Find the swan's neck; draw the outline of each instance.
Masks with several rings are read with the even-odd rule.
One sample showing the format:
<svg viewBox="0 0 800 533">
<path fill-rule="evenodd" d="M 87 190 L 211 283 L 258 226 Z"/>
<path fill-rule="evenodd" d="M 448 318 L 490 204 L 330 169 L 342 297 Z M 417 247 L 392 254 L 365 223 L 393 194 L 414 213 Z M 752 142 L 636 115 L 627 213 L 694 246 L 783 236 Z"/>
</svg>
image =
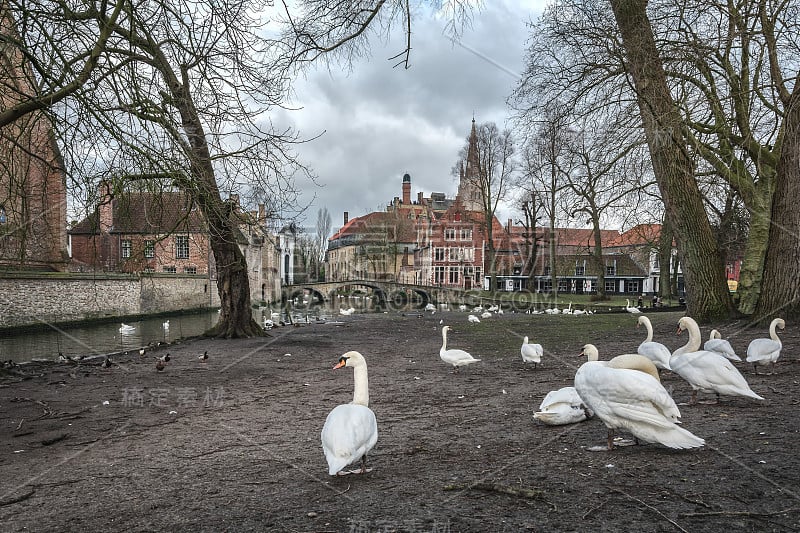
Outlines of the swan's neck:
<svg viewBox="0 0 800 533">
<path fill-rule="evenodd" d="M 699 351 L 701 344 L 701 336 L 698 325 L 692 321 L 688 321 L 686 324 L 686 328 L 688 332 L 689 336 L 689 341 L 683 346 L 684 353 L 693 352 Z"/>
<path fill-rule="evenodd" d="M 446 348 L 447 338 L 447 330 L 443 328 L 442 333 L 443 342 L 441 350 L 444 351 L 446 351 L 447 347 Z"/>
<path fill-rule="evenodd" d="M 591 362 L 596 361 L 598 361 L 599 357 L 599 352 L 596 350 L 588 350 L 584 353 L 587 357 L 587 361 Z"/>
<path fill-rule="evenodd" d="M 773 340 L 779 340 L 779 338 L 777 335 L 776 331 L 777 321 L 773 320 L 770 325 L 769 331 L 770 337 Z"/>
<path fill-rule="evenodd" d="M 645 342 L 651 342 L 652 340 L 653 335 L 653 331 L 651 323 L 647 320 L 643 321 L 643 322 L 646 328 L 647 334 L 647 336 Z"/>
<path fill-rule="evenodd" d="M 369 398 L 368 373 L 367 368 L 364 364 L 363 366 L 354 367 L 354 398 L 352 403 L 368 406 L 369 402 Z"/>
</svg>

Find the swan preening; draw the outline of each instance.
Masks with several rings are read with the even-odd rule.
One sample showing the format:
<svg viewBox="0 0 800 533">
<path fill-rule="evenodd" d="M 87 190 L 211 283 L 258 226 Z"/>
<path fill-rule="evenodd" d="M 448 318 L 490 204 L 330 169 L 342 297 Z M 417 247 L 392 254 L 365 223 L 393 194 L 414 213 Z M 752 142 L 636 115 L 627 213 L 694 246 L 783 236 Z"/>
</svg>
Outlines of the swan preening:
<svg viewBox="0 0 800 533">
<path fill-rule="evenodd" d="M 602 361 L 588 361 L 579 368 L 575 376 L 575 388 L 586 406 L 605 424 L 608 430 L 607 448 L 612 451 L 614 430 L 623 428 L 642 441 L 658 443 L 668 447 L 682 449 L 703 446 L 705 441 L 679 426 L 680 413 L 676 404 L 658 380 L 646 373 L 626 368 L 615 368 Z"/>
<path fill-rule="evenodd" d="M 736 354 L 729 341 L 722 338 L 720 333 L 717 329 L 712 329 L 709 336 L 709 340 L 705 342 L 703 346 L 704 350 L 720 353 L 722 355 L 732 361 L 741 362 L 741 358 Z"/>
<path fill-rule="evenodd" d="M 328 465 L 330 475 L 340 475 L 346 466 L 361 460 L 360 474 L 366 472 L 367 453 L 375 446 L 378 436 L 377 423 L 374 413 L 369 408 L 368 375 L 366 361 L 358 351 L 350 351 L 341 356 L 334 369 L 351 366 L 354 370 L 354 397 L 352 403 L 339 405 L 328 414 L 321 433 L 322 446 Z"/>
<path fill-rule="evenodd" d="M 475 315 L 471 314 L 469 315 L 468 316 L 468 321 L 471 323 L 480 323 L 480 319 Z"/>
<path fill-rule="evenodd" d="M 534 413 L 533 418 L 547 425 L 563 425 L 575 423 L 583 421 L 593 416 L 592 412 L 587 408 L 576 391 L 575 387 L 569 386 L 548 393 L 540 405 L 538 411 Z"/>
<path fill-rule="evenodd" d="M 653 331 L 651 323 L 648 317 L 642 315 L 637 318 L 637 327 L 643 324 L 647 331 L 647 338 L 637 347 L 637 352 L 651 360 L 657 368 L 665 370 L 670 370 L 669 361 L 671 356 L 671 352 L 666 346 L 661 343 L 652 341 Z"/>
<path fill-rule="evenodd" d="M 679 321 L 678 333 L 686 329 L 689 334 L 689 340 L 686 345 L 674 352 L 670 360 L 671 370 L 679 375 L 690 384 L 693 390 L 690 404 L 696 403 L 698 391 L 711 392 L 716 394 L 718 400 L 720 395 L 741 396 L 762 400 L 763 398 L 751 390 L 746 380 L 730 361 L 719 353 L 699 349 L 701 341 L 699 327 L 691 317 L 682 317 Z"/>
<path fill-rule="evenodd" d="M 534 363 L 534 368 L 536 368 L 541 361 L 541 358 L 543 354 L 543 349 L 541 345 L 535 343 L 529 344 L 527 335 L 525 336 L 520 350 L 523 362 L 528 363 Z"/>
<path fill-rule="evenodd" d="M 466 351 L 458 349 L 447 349 L 447 332 L 451 328 L 448 326 L 443 326 L 442 333 L 443 344 L 440 350 L 440 358 L 446 363 L 453 365 L 457 373 L 459 367 L 468 365 L 480 361 L 480 359 L 476 359 Z"/>
<path fill-rule="evenodd" d="M 613 368 L 627 369 L 639 371 L 650 375 L 660 382 L 660 378 L 657 367 L 650 359 L 640 354 L 624 354 L 616 356 L 608 361 L 599 361 L 599 352 L 595 345 L 591 344 L 585 344 L 580 355 L 587 357 L 587 362 L 598 362 L 606 366 Z"/>
<path fill-rule="evenodd" d="M 776 327 L 782 330 L 785 328 L 785 321 L 780 318 L 774 318 L 771 323 L 769 329 L 770 338 L 761 338 L 755 339 L 748 345 L 746 361 L 753 364 L 755 373 L 758 373 L 756 366 L 772 364 L 774 373 L 774 366 L 780 354 L 782 347 L 782 343 L 776 332 Z"/>
</svg>

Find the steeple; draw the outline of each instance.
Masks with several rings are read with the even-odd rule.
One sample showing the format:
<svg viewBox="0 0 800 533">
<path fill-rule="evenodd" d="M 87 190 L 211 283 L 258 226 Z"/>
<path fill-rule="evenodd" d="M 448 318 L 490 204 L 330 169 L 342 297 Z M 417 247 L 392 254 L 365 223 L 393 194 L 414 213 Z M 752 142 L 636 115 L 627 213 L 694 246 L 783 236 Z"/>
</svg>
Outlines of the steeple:
<svg viewBox="0 0 800 533">
<path fill-rule="evenodd" d="M 464 208 L 469 211 L 482 211 L 482 205 L 480 191 L 480 163 L 477 128 L 474 116 L 473 116 L 469 138 L 465 165 L 460 168 L 460 177 L 458 191 L 458 195 Z"/>
</svg>

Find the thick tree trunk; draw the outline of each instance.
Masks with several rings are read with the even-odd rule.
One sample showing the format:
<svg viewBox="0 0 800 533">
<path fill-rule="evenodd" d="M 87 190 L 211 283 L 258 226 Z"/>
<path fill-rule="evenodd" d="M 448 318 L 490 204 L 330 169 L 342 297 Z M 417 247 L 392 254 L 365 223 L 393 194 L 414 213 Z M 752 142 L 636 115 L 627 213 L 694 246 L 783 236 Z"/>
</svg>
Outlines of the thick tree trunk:
<svg viewBox="0 0 800 533">
<path fill-rule="evenodd" d="M 733 309 L 715 239 L 702 203 L 702 197 L 694 177 L 694 166 L 685 148 L 685 137 L 682 132 L 683 124 L 671 95 L 646 10 L 647 0 L 610 0 L 622 37 L 627 59 L 626 67 L 633 81 L 655 174 L 669 219 L 678 241 L 678 248 L 687 289 L 687 311 L 700 322 L 731 316 Z"/>
<path fill-rule="evenodd" d="M 770 229 L 771 203 L 773 196 L 772 187 L 764 187 L 757 191 L 759 195 L 758 200 L 751 202 L 748 208 L 751 214 L 749 228 L 749 232 L 740 272 L 737 292 L 739 300 L 738 305 L 739 312 L 748 315 L 752 314 L 757 304 L 760 294 Z M 774 179 L 769 181 L 774 184 Z"/>
<path fill-rule="evenodd" d="M 204 129 L 191 97 L 186 72 L 182 83 L 175 77 L 167 77 L 177 108 L 181 114 L 183 128 L 191 148 L 189 155 L 190 165 L 190 180 L 179 184 L 193 196 L 204 216 L 208 227 L 210 243 L 214 255 L 217 273 L 217 285 L 221 306 L 218 322 L 204 335 L 228 338 L 248 337 L 264 335 L 264 331 L 255 321 L 252 316 L 248 272 L 245 258 L 238 246 L 236 235 L 236 222 L 232 214 L 234 206 L 222 200 L 217 184 Z"/>
<path fill-rule="evenodd" d="M 797 200 L 800 195 L 800 83 L 796 83 L 787 104 L 784 123 L 785 129 L 776 175 L 776 186 L 770 219 L 777 222 L 770 226 L 768 245 L 765 261 L 761 295 L 756 306 L 753 316 L 756 321 L 762 324 L 777 316 L 794 321 L 800 318 L 800 240 L 800 210 L 797 206 Z"/>
<path fill-rule="evenodd" d="M 593 225 L 594 247 L 592 256 L 594 264 L 594 269 L 597 273 L 597 300 L 602 301 L 607 299 L 605 288 L 605 265 L 603 259 L 602 238 L 599 217 L 593 216 L 592 219 Z"/>
</svg>

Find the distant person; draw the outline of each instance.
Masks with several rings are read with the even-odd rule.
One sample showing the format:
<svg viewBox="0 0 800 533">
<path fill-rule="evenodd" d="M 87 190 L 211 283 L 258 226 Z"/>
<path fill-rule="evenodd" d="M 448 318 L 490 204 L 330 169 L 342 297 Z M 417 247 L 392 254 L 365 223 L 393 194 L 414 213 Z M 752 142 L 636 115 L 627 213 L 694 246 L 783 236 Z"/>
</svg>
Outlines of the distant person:
<svg viewBox="0 0 800 533">
<path fill-rule="evenodd" d="M 658 299 L 656 294 L 654 294 L 652 298 L 652 306 L 653 308 L 657 307 Z"/>
<path fill-rule="evenodd" d="M 643 307 L 643 298 L 641 294 L 638 298 L 638 307 L 641 308 Z"/>
</svg>

